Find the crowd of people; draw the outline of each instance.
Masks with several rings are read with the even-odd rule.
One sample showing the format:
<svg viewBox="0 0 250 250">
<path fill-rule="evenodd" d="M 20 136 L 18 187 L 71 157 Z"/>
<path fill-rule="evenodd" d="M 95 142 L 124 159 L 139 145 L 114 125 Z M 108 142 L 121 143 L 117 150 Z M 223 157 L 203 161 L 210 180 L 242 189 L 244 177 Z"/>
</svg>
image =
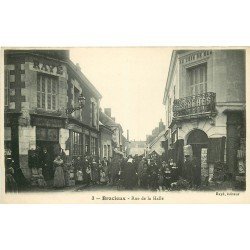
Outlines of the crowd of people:
<svg viewBox="0 0 250 250">
<path fill-rule="evenodd" d="M 199 180 L 198 176 L 199 169 L 195 160 L 187 156 L 182 170 L 171 158 L 169 161 L 162 160 L 161 156 L 151 156 L 147 157 L 133 156 L 125 157 L 121 155 L 116 155 L 112 158 L 107 159 L 105 156 L 102 161 L 93 156 L 86 156 L 82 158 L 79 156 L 73 159 L 71 163 L 66 163 L 63 154 L 59 154 L 53 162 L 52 174 L 48 169 L 49 165 L 43 160 L 43 168 L 42 172 L 45 177 L 45 181 L 49 181 L 46 176 L 53 176 L 53 186 L 56 188 L 62 188 L 66 186 L 79 185 L 83 188 L 91 186 L 112 186 L 120 190 L 157 190 L 161 191 L 166 190 L 173 190 L 179 188 L 185 189 L 199 186 Z"/>
<path fill-rule="evenodd" d="M 180 168 L 171 158 L 167 161 L 158 156 L 150 156 L 146 157 L 138 156 L 133 156 L 125 157 L 121 155 L 116 155 L 112 158 L 107 159 L 105 156 L 100 162 L 96 157 L 89 155 L 82 158 L 79 156 L 68 162 L 65 154 L 61 149 L 53 160 L 45 147 L 44 149 L 35 150 L 29 154 L 29 165 L 31 169 L 32 175 L 29 185 L 44 187 L 65 188 L 63 187 L 78 185 L 84 188 L 95 185 L 96 186 L 113 186 L 119 190 L 125 189 L 126 190 L 173 190 L 178 186 L 184 188 L 190 188 L 199 186 L 198 169 L 197 165 L 194 160 L 187 156 L 184 165 Z M 18 174 L 13 159 L 6 157 L 6 191 L 15 192 L 18 190 L 20 179 L 25 180 L 23 175 Z"/>
<path fill-rule="evenodd" d="M 112 158 L 108 159 L 105 156 L 102 161 L 97 162 L 95 158 L 87 155 L 82 161 L 80 157 L 73 161 L 71 166 L 74 170 L 75 181 L 79 184 L 85 184 L 85 186 L 94 185 L 110 185 L 115 187 L 120 190 L 124 189 L 127 190 L 160 190 L 158 191 L 171 190 L 193 188 L 199 187 L 199 168 L 195 159 L 187 156 L 183 167 L 178 166 L 171 158 L 167 161 L 162 159 L 162 157 L 157 155 L 145 157 L 139 156 L 134 156 L 124 157 L 120 155 L 117 155 Z"/>
</svg>

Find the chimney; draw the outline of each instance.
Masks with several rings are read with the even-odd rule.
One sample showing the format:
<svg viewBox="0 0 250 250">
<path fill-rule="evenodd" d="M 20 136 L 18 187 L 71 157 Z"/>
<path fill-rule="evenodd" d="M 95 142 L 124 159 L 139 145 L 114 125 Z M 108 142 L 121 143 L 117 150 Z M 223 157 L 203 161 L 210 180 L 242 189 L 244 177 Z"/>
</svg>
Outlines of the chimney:
<svg viewBox="0 0 250 250">
<path fill-rule="evenodd" d="M 162 118 L 159 123 L 159 132 L 163 131 L 165 128 L 163 121 L 162 123 Z"/>
<path fill-rule="evenodd" d="M 111 118 L 111 108 L 104 108 L 104 113 Z"/>
<path fill-rule="evenodd" d="M 129 130 L 127 130 L 127 141 L 129 141 Z"/>
<path fill-rule="evenodd" d="M 81 67 L 80 67 L 79 63 L 76 63 L 76 67 L 78 71 L 81 71 Z"/>
</svg>

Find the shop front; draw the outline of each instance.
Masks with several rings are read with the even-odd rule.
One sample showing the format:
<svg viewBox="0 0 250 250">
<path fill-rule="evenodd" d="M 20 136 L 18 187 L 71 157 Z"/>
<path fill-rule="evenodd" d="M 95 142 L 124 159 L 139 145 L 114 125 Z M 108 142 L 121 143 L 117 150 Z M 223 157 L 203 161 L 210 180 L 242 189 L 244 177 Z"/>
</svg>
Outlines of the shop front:
<svg viewBox="0 0 250 250">
<path fill-rule="evenodd" d="M 69 152 L 70 160 L 75 159 L 78 157 L 82 158 L 86 156 L 93 156 L 97 158 L 99 157 L 99 148 L 98 137 L 98 133 L 93 131 L 85 125 L 83 124 L 77 124 L 72 122 L 74 121 L 70 121 L 70 124 L 67 125 L 67 129 L 69 130 L 69 139 L 70 143 L 69 148 Z"/>
</svg>

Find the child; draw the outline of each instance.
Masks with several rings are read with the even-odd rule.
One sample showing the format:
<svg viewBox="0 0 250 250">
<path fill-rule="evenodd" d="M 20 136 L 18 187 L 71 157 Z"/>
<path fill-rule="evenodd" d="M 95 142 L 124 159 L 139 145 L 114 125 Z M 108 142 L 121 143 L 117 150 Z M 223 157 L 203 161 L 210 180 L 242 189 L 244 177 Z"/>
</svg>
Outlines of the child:
<svg viewBox="0 0 250 250">
<path fill-rule="evenodd" d="M 100 172 L 100 183 L 103 184 L 107 184 L 107 180 L 106 175 L 103 169 L 101 169 Z"/>
<path fill-rule="evenodd" d="M 91 169 L 89 165 L 86 167 L 86 186 L 89 186 L 91 182 Z"/>
<path fill-rule="evenodd" d="M 46 180 L 45 182 L 44 177 L 42 173 L 42 168 L 39 168 L 38 171 L 38 177 L 37 182 L 39 187 L 46 187 L 47 185 Z"/>
<path fill-rule="evenodd" d="M 83 174 L 81 170 L 77 170 L 76 175 L 76 180 L 78 184 L 82 182 L 83 180 Z"/>
</svg>

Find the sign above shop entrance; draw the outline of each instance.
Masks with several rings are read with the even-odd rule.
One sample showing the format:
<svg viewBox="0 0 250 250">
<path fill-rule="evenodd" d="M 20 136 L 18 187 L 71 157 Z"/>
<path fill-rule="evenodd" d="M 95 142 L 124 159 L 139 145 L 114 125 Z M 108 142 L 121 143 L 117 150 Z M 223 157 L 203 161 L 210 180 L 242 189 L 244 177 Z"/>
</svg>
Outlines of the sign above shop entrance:
<svg viewBox="0 0 250 250">
<path fill-rule="evenodd" d="M 35 116 L 31 116 L 31 125 L 34 126 L 50 127 L 55 128 L 63 128 L 64 126 L 64 121 L 61 119 L 51 118 Z"/>
</svg>

